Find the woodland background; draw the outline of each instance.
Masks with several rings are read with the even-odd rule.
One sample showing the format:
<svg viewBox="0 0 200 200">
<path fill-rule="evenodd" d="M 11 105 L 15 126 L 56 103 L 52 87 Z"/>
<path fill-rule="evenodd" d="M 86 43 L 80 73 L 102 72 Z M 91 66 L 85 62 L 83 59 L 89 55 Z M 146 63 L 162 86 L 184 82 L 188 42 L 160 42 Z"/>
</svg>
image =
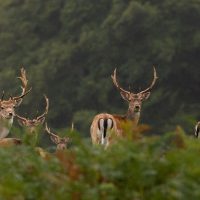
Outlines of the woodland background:
<svg viewBox="0 0 200 200">
<path fill-rule="evenodd" d="M 148 86 L 152 80 L 153 70 L 151 66 L 155 65 L 159 78 L 149 98 L 143 105 L 140 123 L 150 124 L 154 133 L 160 133 L 172 130 L 177 125 L 181 125 L 188 133 L 192 135 L 194 125 L 200 117 L 200 70 L 199 66 L 200 48 L 200 0 L 161 0 L 52 0 L 45 1 L 37 0 L 31 1 L 25 0 L 0 0 L 0 91 L 5 91 L 7 96 L 20 93 L 20 86 L 17 78 L 21 66 L 25 67 L 29 81 L 29 85 L 32 89 L 31 93 L 25 97 L 23 103 L 16 111 L 22 115 L 31 118 L 44 111 L 44 93 L 50 98 L 50 108 L 47 121 L 50 127 L 59 128 L 70 127 L 72 120 L 77 130 L 84 136 L 89 136 L 89 127 L 92 119 L 96 113 L 103 112 L 125 114 L 127 110 L 127 104 L 122 98 L 114 86 L 110 77 L 115 67 L 117 67 L 119 80 L 123 88 L 130 88 L 136 92 Z"/>
</svg>

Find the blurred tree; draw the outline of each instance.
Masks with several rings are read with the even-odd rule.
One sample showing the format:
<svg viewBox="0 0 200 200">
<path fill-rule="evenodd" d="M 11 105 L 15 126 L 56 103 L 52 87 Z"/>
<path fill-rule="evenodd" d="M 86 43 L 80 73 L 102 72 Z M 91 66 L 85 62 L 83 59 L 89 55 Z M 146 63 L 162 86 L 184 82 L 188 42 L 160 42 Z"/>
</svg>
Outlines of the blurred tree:
<svg viewBox="0 0 200 200">
<path fill-rule="evenodd" d="M 0 89 L 10 93 L 17 92 L 18 88 L 15 78 L 22 64 L 26 69 L 29 80 L 29 85 L 33 87 L 32 91 L 18 110 L 22 113 L 35 113 L 35 109 L 41 105 L 43 92 L 50 98 L 50 109 L 48 119 L 55 127 L 66 127 L 66 123 L 76 119 L 81 123 L 87 121 L 91 118 L 90 114 L 76 114 L 82 112 L 91 113 L 91 109 L 95 113 L 104 111 L 118 113 L 126 113 L 126 105 L 122 100 L 119 94 L 113 86 L 110 76 L 116 66 L 118 70 L 120 82 L 125 88 L 130 86 L 134 92 L 147 86 L 152 79 L 152 66 L 155 65 L 158 72 L 159 80 L 154 90 L 149 101 L 145 103 L 142 112 L 141 123 L 147 123 L 155 127 L 154 131 L 159 133 L 163 129 L 171 129 L 172 124 L 180 122 L 187 129 L 192 124 L 185 123 L 188 117 L 193 116 L 194 120 L 200 118 L 199 107 L 200 100 L 199 91 L 200 80 L 199 75 L 200 71 L 198 67 L 200 48 L 200 4 L 198 0 L 186 1 L 165 0 L 161 1 L 153 0 L 115 0 L 111 1 L 101 0 L 88 0 L 80 1 L 68 0 L 48 1 L 8 0 L 0 2 L 0 66 L 1 70 L 0 77 Z M 81 129 L 86 130 L 85 124 L 80 125 Z"/>
</svg>

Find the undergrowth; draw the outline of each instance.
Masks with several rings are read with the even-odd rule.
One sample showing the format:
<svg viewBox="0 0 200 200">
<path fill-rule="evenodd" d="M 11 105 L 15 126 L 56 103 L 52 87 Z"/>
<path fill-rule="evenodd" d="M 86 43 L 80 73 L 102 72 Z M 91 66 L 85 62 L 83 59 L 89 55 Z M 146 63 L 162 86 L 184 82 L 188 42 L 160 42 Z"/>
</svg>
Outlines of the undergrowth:
<svg viewBox="0 0 200 200">
<path fill-rule="evenodd" d="M 61 151 L 49 153 L 47 148 L 39 149 L 43 151 L 45 156 L 41 156 L 40 152 L 32 145 L 26 144 L 0 149 L 0 199 L 17 200 L 33 200 L 37 199 L 46 200 L 65 199 L 102 200 L 133 199 L 137 200 L 184 199 L 200 199 L 200 177 L 200 146 L 199 141 L 194 138 L 189 136 L 178 126 L 175 131 L 158 136 L 129 137 L 119 140 L 106 149 L 99 146 L 92 146 L 89 140 L 81 139 L 78 134 L 74 134 L 73 143 L 67 151 Z"/>
</svg>

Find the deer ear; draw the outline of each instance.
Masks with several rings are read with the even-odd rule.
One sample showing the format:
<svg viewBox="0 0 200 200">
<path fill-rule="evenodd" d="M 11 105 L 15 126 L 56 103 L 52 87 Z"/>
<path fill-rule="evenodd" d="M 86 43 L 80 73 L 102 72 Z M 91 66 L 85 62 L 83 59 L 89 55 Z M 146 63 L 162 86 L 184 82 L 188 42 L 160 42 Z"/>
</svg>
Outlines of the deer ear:
<svg viewBox="0 0 200 200">
<path fill-rule="evenodd" d="M 142 100 L 144 100 L 148 99 L 151 93 L 150 92 L 146 92 L 142 94 Z"/>
<path fill-rule="evenodd" d="M 127 101 L 129 101 L 130 97 L 130 94 L 122 91 L 120 93 L 123 99 Z"/>
</svg>

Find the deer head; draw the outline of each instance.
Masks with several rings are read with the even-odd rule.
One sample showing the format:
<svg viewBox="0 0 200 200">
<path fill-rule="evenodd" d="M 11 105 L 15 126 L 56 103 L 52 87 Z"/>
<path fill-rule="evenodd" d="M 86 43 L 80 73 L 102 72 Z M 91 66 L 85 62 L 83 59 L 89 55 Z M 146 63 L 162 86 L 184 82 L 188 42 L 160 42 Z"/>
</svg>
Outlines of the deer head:
<svg viewBox="0 0 200 200">
<path fill-rule="evenodd" d="M 65 150 L 67 147 L 68 142 L 69 144 L 70 138 L 68 137 L 59 137 L 58 135 L 51 132 L 47 125 L 47 122 L 45 125 L 45 129 L 46 131 L 49 135 L 53 143 L 55 143 L 57 146 L 57 150 Z"/>
<path fill-rule="evenodd" d="M 111 77 L 113 81 L 114 84 L 119 91 L 121 95 L 124 100 L 128 101 L 129 105 L 129 106 L 126 118 L 127 117 L 129 119 L 134 119 L 136 115 L 139 116 L 140 114 L 142 103 L 145 100 L 149 98 L 151 91 L 151 90 L 155 84 L 156 81 L 158 77 L 157 78 L 156 70 L 157 69 L 153 68 L 154 74 L 153 80 L 150 86 L 144 90 L 140 92 L 136 93 L 129 91 L 126 90 L 121 87 L 118 82 L 116 76 L 116 68 L 114 71 L 113 75 L 111 75 Z"/>
<path fill-rule="evenodd" d="M 21 95 L 14 97 L 11 96 L 8 100 L 4 100 L 4 91 L 0 102 L 0 138 L 3 138 L 7 136 L 12 125 L 14 116 L 15 116 L 15 107 L 19 106 L 21 103 L 24 96 L 28 94 L 31 90 L 31 87 L 28 91 L 27 89 L 27 85 L 28 81 L 26 78 L 26 73 L 24 69 L 25 68 L 21 68 L 21 75 L 22 76 L 18 77 L 21 81 L 22 84 L 21 89 L 22 87 L 22 91 Z"/>
<path fill-rule="evenodd" d="M 19 114 L 15 114 L 18 120 L 18 123 L 22 126 L 24 126 L 28 128 L 31 134 L 32 133 L 35 131 L 35 128 L 43 124 L 45 120 L 45 118 L 48 112 L 49 106 L 49 101 L 47 97 L 46 96 L 45 94 L 44 96 L 46 103 L 46 107 L 44 113 L 37 117 L 33 119 L 29 119 L 18 115 Z"/>
</svg>

